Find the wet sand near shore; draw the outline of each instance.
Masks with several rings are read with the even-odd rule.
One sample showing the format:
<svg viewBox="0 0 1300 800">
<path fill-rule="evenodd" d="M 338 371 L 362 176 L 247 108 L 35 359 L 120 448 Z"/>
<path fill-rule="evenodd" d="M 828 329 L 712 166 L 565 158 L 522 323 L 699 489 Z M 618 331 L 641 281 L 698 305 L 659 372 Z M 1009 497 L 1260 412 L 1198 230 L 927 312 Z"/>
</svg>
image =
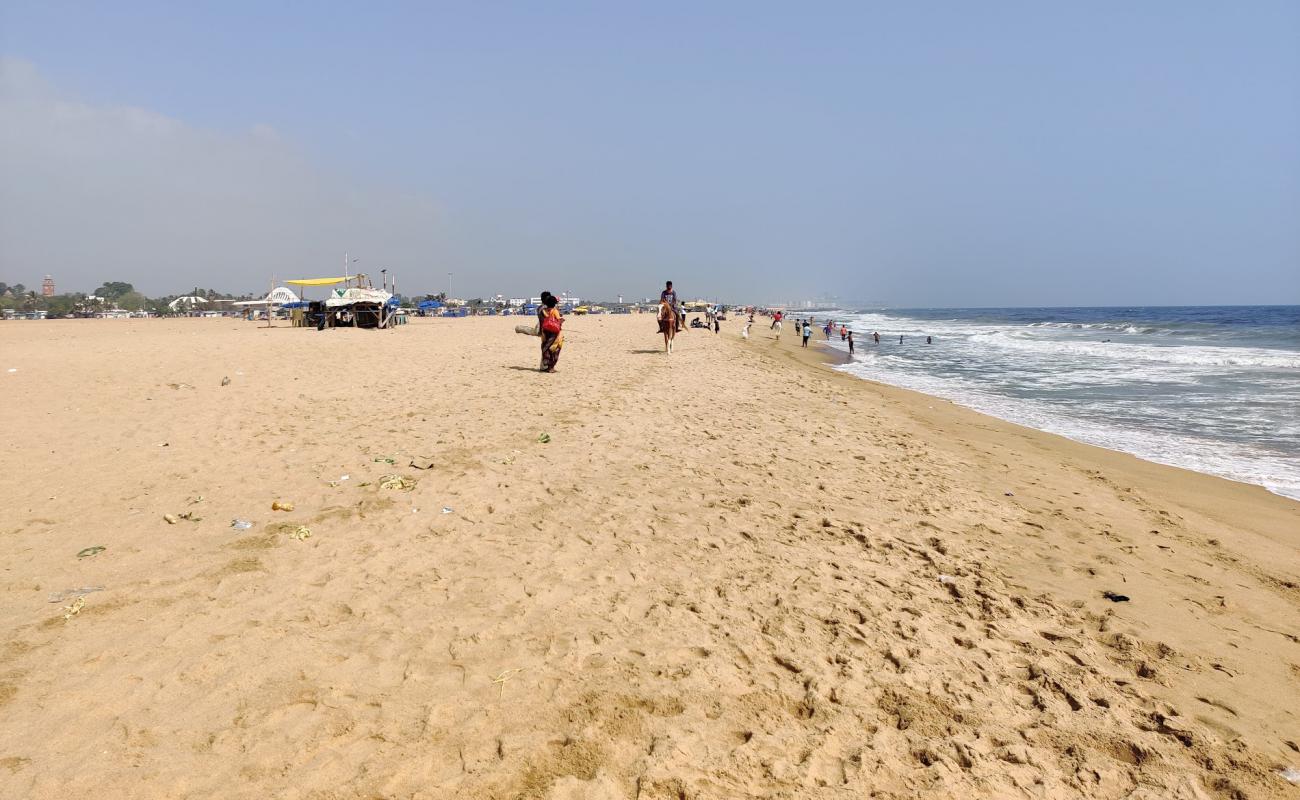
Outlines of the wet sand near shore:
<svg viewBox="0 0 1300 800">
<path fill-rule="evenodd" d="M 558 374 L 537 374 L 537 339 L 513 334 L 514 319 L 417 320 L 394 331 L 267 329 L 231 320 L 106 320 L 0 323 L 0 458 L 0 797 L 783 798 L 916 797 L 1287 798 L 1299 791 L 1276 773 L 1300 762 L 1300 504 L 1254 487 L 1154 464 L 995 420 L 938 399 L 831 371 L 822 348 L 801 349 L 788 326 L 778 344 L 760 318 L 744 342 L 734 321 L 715 333 L 685 330 L 668 357 L 650 316 L 570 318 Z"/>
</svg>

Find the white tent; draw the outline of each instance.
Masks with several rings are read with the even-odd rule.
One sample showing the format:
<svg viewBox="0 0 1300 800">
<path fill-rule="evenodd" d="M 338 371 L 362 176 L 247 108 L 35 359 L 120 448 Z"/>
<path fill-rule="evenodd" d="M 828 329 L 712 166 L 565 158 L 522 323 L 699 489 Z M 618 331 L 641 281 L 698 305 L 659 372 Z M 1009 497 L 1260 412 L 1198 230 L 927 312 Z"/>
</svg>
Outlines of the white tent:
<svg viewBox="0 0 1300 800">
<path fill-rule="evenodd" d="M 282 305 L 288 303 L 298 302 L 299 298 L 292 290 L 286 287 L 281 286 L 275 288 L 262 300 L 245 301 L 237 302 L 233 305 L 240 306 L 251 306 Z"/>
<path fill-rule="evenodd" d="M 184 296 L 177 298 L 169 303 L 169 308 L 174 311 L 180 306 L 192 307 L 199 304 L 206 304 L 208 301 L 204 298 L 196 296 Z"/>
</svg>

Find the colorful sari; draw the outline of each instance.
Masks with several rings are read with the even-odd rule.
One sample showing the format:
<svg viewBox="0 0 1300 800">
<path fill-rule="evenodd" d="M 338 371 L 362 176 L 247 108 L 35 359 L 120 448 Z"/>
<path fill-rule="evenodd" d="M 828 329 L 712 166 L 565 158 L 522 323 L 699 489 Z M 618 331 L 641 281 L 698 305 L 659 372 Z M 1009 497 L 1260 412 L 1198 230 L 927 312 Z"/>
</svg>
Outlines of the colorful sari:
<svg viewBox="0 0 1300 800">
<path fill-rule="evenodd" d="M 558 361 L 563 344 L 563 332 L 552 333 L 541 329 L 539 324 L 539 329 L 541 336 L 541 370 L 545 372 L 553 371 Z M 550 316 L 558 319 L 562 319 L 557 307 L 542 311 L 539 316 L 543 319 Z"/>
</svg>

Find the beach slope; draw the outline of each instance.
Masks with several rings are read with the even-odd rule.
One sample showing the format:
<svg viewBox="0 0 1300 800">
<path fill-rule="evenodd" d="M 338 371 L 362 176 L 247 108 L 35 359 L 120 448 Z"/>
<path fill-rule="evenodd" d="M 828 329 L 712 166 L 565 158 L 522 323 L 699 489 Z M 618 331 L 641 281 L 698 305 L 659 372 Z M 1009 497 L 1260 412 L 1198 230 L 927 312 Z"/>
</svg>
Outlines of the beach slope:
<svg viewBox="0 0 1300 800">
<path fill-rule="evenodd" d="M 668 357 L 650 316 L 571 318 L 557 375 L 537 374 L 537 340 L 512 333 L 513 319 L 418 320 L 395 331 L 269 329 L 231 320 L 114 320 L 0 324 L 0 456 L 0 797 L 247 798 L 905 798 L 1286 798 L 1300 792 L 1277 773 L 1300 762 L 1300 505 L 1253 487 L 1149 463 L 994 420 L 944 401 L 839 375 L 759 323 L 745 342 L 732 322 L 720 333 L 685 331 Z"/>
</svg>

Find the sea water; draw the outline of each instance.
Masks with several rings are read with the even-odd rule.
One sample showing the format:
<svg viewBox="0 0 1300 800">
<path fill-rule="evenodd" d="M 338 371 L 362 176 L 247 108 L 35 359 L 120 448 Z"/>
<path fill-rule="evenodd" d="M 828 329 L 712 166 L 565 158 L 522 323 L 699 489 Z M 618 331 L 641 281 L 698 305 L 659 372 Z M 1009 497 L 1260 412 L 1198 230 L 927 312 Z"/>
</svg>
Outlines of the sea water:
<svg viewBox="0 0 1300 800">
<path fill-rule="evenodd" d="M 856 357 L 840 369 L 861 377 L 928 393 L 1003 419 L 1158 462 L 1260 485 L 1283 496 L 1300 499 L 1300 306 L 1255 306 L 1247 307 L 1015 308 L 1001 309 L 905 309 L 833 313 L 855 332 Z M 836 332 L 831 345 L 846 349 Z M 873 344 L 870 333 L 879 331 L 881 343 Z"/>
</svg>

